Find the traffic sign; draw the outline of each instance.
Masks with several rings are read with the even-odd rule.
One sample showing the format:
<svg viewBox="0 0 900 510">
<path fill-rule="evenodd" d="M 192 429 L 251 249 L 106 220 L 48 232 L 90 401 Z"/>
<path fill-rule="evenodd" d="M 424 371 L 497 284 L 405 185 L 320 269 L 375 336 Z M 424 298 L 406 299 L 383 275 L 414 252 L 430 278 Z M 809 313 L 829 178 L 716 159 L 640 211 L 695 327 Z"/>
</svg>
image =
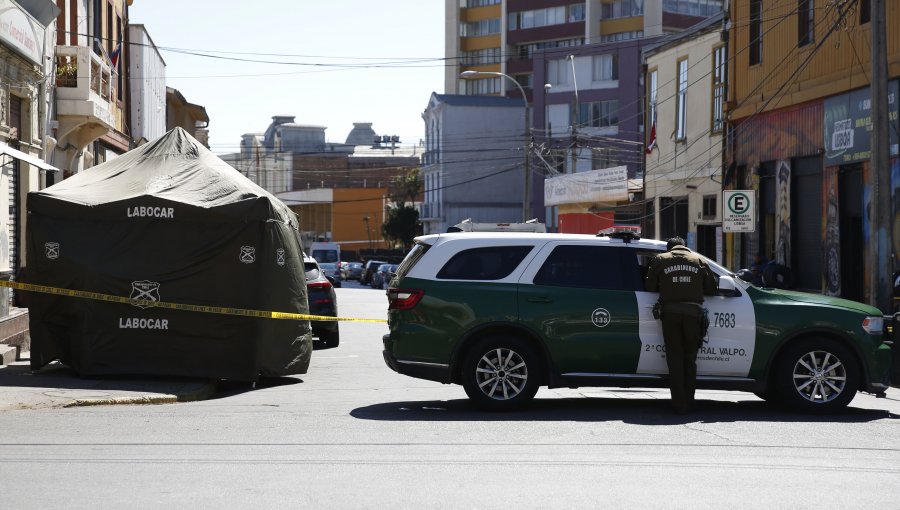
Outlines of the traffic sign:
<svg viewBox="0 0 900 510">
<path fill-rule="evenodd" d="M 755 192 L 752 190 L 728 190 L 723 192 L 723 232 L 754 232 L 756 223 L 755 204 Z"/>
</svg>

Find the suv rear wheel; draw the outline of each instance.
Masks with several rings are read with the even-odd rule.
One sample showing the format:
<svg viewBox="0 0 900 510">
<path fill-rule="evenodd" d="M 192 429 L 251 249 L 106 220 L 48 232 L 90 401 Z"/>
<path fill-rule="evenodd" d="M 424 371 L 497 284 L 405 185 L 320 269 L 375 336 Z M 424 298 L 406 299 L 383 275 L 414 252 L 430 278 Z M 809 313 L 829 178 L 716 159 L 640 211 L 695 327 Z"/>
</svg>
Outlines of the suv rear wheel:
<svg viewBox="0 0 900 510">
<path fill-rule="evenodd" d="M 776 366 L 775 387 L 780 401 L 792 409 L 808 412 L 819 413 L 835 412 L 845 407 L 854 397 L 859 387 L 859 369 L 854 355 L 849 349 L 836 340 L 829 338 L 807 338 L 787 347 L 780 357 Z"/>
<path fill-rule="evenodd" d="M 490 336 L 479 341 L 467 352 L 462 369 L 462 382 L 467 395 L 478 408 L 490 411 L 507 411 L 521 408 L 532 400 L 540 385 L 539 358 L 528 343 L 517 338 L 504 336 Z"/>
</svg>

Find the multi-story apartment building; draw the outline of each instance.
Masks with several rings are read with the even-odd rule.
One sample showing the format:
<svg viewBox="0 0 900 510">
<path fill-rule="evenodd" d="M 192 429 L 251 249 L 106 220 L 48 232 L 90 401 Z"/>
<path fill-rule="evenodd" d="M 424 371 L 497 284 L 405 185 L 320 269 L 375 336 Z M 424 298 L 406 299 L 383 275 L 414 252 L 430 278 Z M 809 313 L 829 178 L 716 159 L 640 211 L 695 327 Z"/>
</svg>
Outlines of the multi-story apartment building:
<svg viewBox="0 0 900 510">
<path fill-rule="evenodd" d="M 900 2 L 886 1 L 888 114 L 890 121 L 891 168 L 875 168 L 870 164 L 871 86 L 871 14 L 869 1 L 771 0 L 732 0 L 730 8 L 729 64 L 727 113 L 731 126 L 728 170 L 723 179 L 726 188 L 754 191 L 758 201 L 755 232 L 727 235 L 724 243 L 731 267 L 747 267 L 754 255 L 761 254 L 788 268 L 788 275 L 795 287 L 866 302 L 871 291 L 866 285 L 868 250 L 877 249 L 868 239 L 872 172 L 892 172 L 895 204 L 900 164 L 898 157 L 898 82 L 900 78 Z M 896 230 L 900 217 L 894 216 L 894 259 L 900 252 Z"/>
<path fill-rule="evenodd" d="M 628 179 L 639 178 L 642 172 L 641 146 L 643 137 L 641 49 L 663 35 L 680 31 L 722 11 L 724 0 L 671 0 L 650 2 L 642 0 L 463 0 L 447 0 L 446 12 L 449 25 L 459 30 L 448 30 L 446 37 L 447 68 L 445 82 L 446 92 L 473 95 L 508 95 L 518 97 L 517 83 L 521 87 L 533 109 L 531 128 L 537 144 L 546 152 L 532 167 L 533 215 L 546 221 L 551 229 L 558 228 L 562 231 L 592 233 L 623 216 L 639 216 L 629 204 L 573 203 L 543 209 L 543 176 L 626 166 Z M 463 71 L 482 72 L 476 79 L 459 79 Z"/>
<path fill-rule="evenodd" d="M 52 124 L 55 143 L 54 163 L 64 171 L 64 177 L 103 162 L 129 150 L 132 146 L 127 117 L 129 113 L 128 102 L 129 91 L 127 76 L 129 52 L 125 48 L 129 43 L 126 27 L 128 23 L 128 7 L 132 0 L 57 0 L 59 11 L 57 19 L 55 62 L 55 117 Z"/>
<path fill-rule="evenodd" d="M 529 92 L 533 85 L 533 56 L 535 51 L 637 39 L 678 31 L 722 10 L 723 0 L 584 0 L 579 2 L 570 0 L 444 0 L 447 25 L 445 52 L 448 62 L 445 73 L 445 92 L 449 94 L 481 95 L 500 94 L 515 87 L 504 84 L 501 77 L 486 77 L 476 80 L 461 80 L 458 75 L 465 70 L 500 72 L 511 75 Z"/>
<path fill-rule="evenodd" d="M 644 159 L 644 236 L 665 240 L 676 235 L 686 239 L 689 246 L 714 260 L 721 260 L 721 185 L 725 124 L 724 112 L 727 47 L 723 39 L 724 15 L 720 13 L 685 31 L 667 36 L 644 50 L 646 97 L 647 150 Z"/>
</svg>

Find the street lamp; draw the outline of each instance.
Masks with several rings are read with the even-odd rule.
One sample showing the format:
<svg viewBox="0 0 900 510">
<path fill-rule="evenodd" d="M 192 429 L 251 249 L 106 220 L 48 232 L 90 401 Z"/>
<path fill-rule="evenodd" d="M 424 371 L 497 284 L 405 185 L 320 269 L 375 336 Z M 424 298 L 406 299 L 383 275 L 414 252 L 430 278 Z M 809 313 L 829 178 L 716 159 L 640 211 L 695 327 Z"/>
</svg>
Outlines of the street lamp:
<svg viewBox="0 0 900 510">
<path fill-rule="evenodd" d="M 512 81 L 518 88 L 522 95 L 525 111 L 525 129 L 524 133 L 525 141 L 523 152 L 524 152 L 524 170 L 525 174 L 524 183 L 523 221 L 529 221 L 531 213 L 531 189 L 530 154 L 530 118 L 527 97 L 523 88 L 514 78 L 506 74 L 498 72 L 493 72 L 468 70 L 460 73 L 460 78 L 467 79 L 479 76 L 497 76 L 504 77 Z"/>
</svg>

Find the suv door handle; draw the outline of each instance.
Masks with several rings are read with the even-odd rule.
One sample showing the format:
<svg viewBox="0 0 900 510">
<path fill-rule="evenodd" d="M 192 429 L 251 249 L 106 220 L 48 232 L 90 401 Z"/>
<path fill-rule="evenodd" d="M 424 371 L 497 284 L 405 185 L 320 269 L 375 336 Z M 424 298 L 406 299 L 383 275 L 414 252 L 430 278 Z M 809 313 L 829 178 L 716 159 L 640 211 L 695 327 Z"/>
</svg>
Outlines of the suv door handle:
<svg viewBox="0 0 900 510">
<path fill-rule="evenodd" d="M 534 297 L 530 298 L 527 298 L 527 301 L 533 303 L 537 303 L 541 304 L 552 303 L 553 301 L 552 299 L 545 297 Z"/>
</svg>

